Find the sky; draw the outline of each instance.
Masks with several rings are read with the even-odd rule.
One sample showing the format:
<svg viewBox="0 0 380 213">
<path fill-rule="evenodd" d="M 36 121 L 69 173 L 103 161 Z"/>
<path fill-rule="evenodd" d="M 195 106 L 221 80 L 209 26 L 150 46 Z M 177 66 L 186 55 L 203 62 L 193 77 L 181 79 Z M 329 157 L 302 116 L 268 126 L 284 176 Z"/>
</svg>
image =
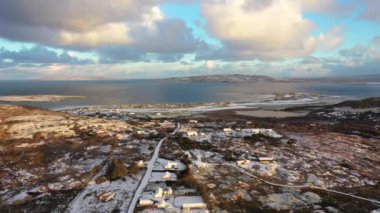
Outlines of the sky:
<svg viewBox="0 0 380 213">
<path fill-rule="evenodd" d="M 315 77 L 380 74 L 380 11 L 380 0 L 111 0 L 103 1 L 83 0 L 0 0 L 0 80 L 15 79 L 68 78 L 87 78 L 98 77 L 118 79 L 162 78 L 169 77 L 219 74 L 238 74 L 261 75 L 280 77 Z"/>
</svg>

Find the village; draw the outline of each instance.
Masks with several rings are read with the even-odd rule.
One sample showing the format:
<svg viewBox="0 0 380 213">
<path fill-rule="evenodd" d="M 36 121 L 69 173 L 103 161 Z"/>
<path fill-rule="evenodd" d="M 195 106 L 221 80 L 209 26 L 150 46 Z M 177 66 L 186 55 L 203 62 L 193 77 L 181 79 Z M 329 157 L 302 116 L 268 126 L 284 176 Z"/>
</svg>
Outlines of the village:
<svg viewBox="0 0 380 213">
<path fill-rule="evenodd" d="M 217 113 L 173 113 L 154 110 L 145 111 L 93 108 L 79 109 L 56 112 L 11 106 L 4 107 L 1 116 L 1 128 L 5 133 L 0 148 L 5 164 L 1 164 L 0 210 L 22 211 L 31 207 L 43 212 L 112 212 L 253 212 L 289 211 L 318 212 L 345 212 L 349 209 L 355 212 L 368 212 L 379 208 L 379 174 L 380 169 L 378 151 L 380 147 L 376 137 L 369 134 L 365 137 L 360 134 L 335 130 L 333 125 L 326 124 L 326 116 L 338 116 L 329 109 L 323 111 L 319 109 L 304 118 L 267 120 L 234 115 L 223 112 L 223 118 Z M 379 119 L 377 108 L 371 114 L 366 110 L 355 110 L 354 115 L 374 123 Z M 339 115 L 341 122 L 352 117 Z M 377 125 L 360 129 L 366 132 Z M 308 124 L 303 124 L 299 119 L 304 119 Z M 345 109 L 334 108 L 334 112 Z M 351 123 L 357 127 L 362 123 Z"/>
</svg>

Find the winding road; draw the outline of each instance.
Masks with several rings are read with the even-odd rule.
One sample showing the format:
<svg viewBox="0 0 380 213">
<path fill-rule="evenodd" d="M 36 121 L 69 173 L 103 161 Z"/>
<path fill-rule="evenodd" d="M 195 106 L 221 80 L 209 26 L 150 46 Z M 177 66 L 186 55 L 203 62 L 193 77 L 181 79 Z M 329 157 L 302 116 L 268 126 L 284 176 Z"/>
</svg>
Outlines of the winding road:
<svg viewBox="0 0 380 213">
<path fill-rule="evenodd" d="M 158 158 L 158 155 L 162 144 L 168 137 L 167 135 L 166 137 L 160 140 L 158 145 L 156 147 L 153 155 L 149 162 L 148 161 L 147 169 L 139 185 L 134 194 L 134 196 L 132 200 L 129 205 L 127 212 L 126 210 L 126 203 L 125 202 L 121 208 L 121 212 L 123 213 L 128 212 L 126 213 L 133 213 L 136 206 L 137 202 L 141 195 L 144 189 L 147 185 L 153 169 L 154 168 L 154 164 Z M 178 122 L 177 124 L 177 128 L 169 135 L 173 135 L 177 133 L 177 132 L 181 127 L 181 126 Z"/>
</svg>

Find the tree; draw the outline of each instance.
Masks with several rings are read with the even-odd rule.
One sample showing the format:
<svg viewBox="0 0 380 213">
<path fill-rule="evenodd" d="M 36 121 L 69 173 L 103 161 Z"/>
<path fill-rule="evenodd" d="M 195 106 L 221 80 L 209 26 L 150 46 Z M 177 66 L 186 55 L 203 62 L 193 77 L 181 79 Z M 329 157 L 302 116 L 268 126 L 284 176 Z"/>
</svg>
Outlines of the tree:
<svg viewBox="0 0 380 213">
<path fill-rule="evenodd" d="M 106 175 L 108 179 L 112 181 L 122 178 L 127 175 L 127 170 L 125 166 L 122 161 L 123 160 L 117 159 L 113 159 L 111 162 L 110 166 L 108 168 Z"/>
</svg>

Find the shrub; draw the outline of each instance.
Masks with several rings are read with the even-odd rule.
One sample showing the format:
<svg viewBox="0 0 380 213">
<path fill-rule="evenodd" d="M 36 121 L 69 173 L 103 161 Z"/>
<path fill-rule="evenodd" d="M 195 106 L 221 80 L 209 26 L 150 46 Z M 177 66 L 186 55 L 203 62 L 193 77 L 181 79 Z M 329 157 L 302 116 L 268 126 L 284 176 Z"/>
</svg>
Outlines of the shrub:
<svg viewBox="0 0 380 213">
<path fill-rule="evenodd" d="M 167 130 L 163 129 L 159 130 L 159 131 L 157 136 L 161 138 L 166 137 L 168 134 Z"/>
<path fill-rule="evenodd" d="M 105 176 L 101 176 L 99 177 L 94 181 L 98 184 L 100 184 L 107 181 L 107 178 Z"/>
<path fill-rule="evenodd" d="M 135 174 L 140 171 L 140 168 L 138 164 L 137 163 L 133 163 L 130 169 L 130 173 L 133 174 Z"/>
<path fill-rule="evenodd" d="M 113 181 L 122 178 L 127 175 L 127 170 L 125 166 L 122 161 L 123 160 L 117 159 L 113 159 L 106 173 L 106 177 L 110 180 Z"/>
</svg>

